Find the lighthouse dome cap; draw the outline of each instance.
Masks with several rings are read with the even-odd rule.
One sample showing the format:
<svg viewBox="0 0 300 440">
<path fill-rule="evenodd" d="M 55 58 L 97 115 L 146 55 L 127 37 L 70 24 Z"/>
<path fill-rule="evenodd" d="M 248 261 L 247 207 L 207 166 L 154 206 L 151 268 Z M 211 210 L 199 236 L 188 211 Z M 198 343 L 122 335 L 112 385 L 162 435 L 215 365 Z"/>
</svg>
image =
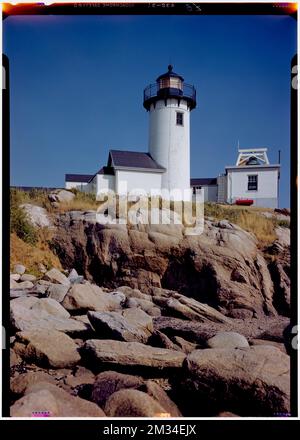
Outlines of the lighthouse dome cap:
<svg viewBox="0 0 300 440">
<path fill-rule="evenodd" d="M 159 76 L 156 80 L 157 81 L 161 80 L 161 79 L 173 77 L 180 79 L 182 81 L 184 81 L 184 78 L 180 75 L 174 72 L 173 70 L 173 66 L 171 65 L 172 64 L 168 65 L 168 72 L 165 73 Z"/>
</svg>

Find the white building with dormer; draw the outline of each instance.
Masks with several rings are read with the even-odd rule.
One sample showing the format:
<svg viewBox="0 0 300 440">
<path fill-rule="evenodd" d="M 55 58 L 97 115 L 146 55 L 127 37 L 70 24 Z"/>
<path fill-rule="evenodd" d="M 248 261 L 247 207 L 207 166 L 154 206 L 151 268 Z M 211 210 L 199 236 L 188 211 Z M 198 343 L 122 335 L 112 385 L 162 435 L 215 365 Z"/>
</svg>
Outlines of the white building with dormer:
<svg viewBox="0 0 300 440">
<path fill-rule="evenodd" d="M 76 181 L 76 175 L 66 175 L 66 188 L 78 187 L 82 190 L 93 192 L 97 194 L 110 190 L 118 194 L 123 195 L 129 192 L 145 192 L 151 196 L 151 192 L 158 194 L 165 194 L 169 192 L 174 200 L 191 200 L 192 196 L 190 181 L 190 113 L 196 106 L 196 92 L 194 86 L 184 83 L 184 78 L 173 71 L 173 67 L 169 64 L 168 71 L 157 78 L 155 83 L 145 88 L 144 93 L 143 105 L 149 114 L 149 139 L 147 152 L 138 152 L 119 150 L 109 150 L 107 165 L 103 167 L 94 175 L 80 175 L 80 181 Z"/>
<path fill-rule="evenodd" d="M 217 200 L 219 203 L 242 204 L 247 200 L 252 201 L 253 206 L 274 208 L 278 207 L 279 188 L 280 168 L 280 164 L 270 164 L 267 154 L 267 148 L 254 148 L 250 149 L 239 149 L 236 164 L 233 166 L 226 166 L 224 174 L 218 177 L 218 193 Z"/>
<path fill-rule="evenodd" d="M 203 189 L 204 201 L 234 204 L 250 202 L 254 205 L 274 208 L 278 206 L 279 179 L 280 164 L 270 165 L 266 148 L 238 149 L 238 158 L 234 166 L 226 166 L 224 174 L 210 178 L 190 178 L 190 113 L 196 106 L 196 91 L 194 87 L 184 82 L 184 78 L 173 71 L 173 67 L 169 64 L 168 71 L 157 78 L 155 83 L 145 87 L 143 105 L 149 114 L 149 130 L 148 151 L 144 152 L 129 151 L 113 149 L 109 150 L 107 164 L 103 166 L 94 174 L 65 174 L 65 185 L 66 189 L 76 188 L 83 191 L 91 192 L 97 195 L 110 191 L 123 196 L 128 193 L 159 194 L 163 196 L 169 192 L 174 200 L 191 200 L 197 189 Z"/>
</svg>

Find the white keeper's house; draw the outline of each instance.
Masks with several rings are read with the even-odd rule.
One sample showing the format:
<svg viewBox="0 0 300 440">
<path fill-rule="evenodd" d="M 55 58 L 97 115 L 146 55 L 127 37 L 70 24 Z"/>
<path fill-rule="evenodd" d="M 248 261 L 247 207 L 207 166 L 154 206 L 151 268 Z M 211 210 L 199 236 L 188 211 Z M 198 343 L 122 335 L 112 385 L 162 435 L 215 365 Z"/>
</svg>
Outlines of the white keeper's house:
<svg viewBox="0 0 300 440">
<path fill-rule="evenodd" d="M 93 174 L 65 174 L 65 185 L 66 189 L 76 188 L 82 191 L 98 194 L 111 190 L 120 195 L 131 193 L 164 194 L 163 190 L 171 191 L 173 200 L 191 200 L 197 189 L 204 188 L 204 201 L 233 204 L 237 203 L 250 202 L 255 206 L 269 207 L 274 208 L 278 206 L 278 200 L 280 164 L 270 164 L 267 154 L 267 148 L 239 149 L 236 165 L 225 167 L 225 172 L 216 177 L 208 178 L 190 178 L 190 113 L 196 106 L 196 91 L 193 85 L 184 83 L 184 78 L 173 71 L 173 67 L 169 65 L 166 73 L 159 76 L 155 83 L 145 87 L 143 105 L 149 114 L 149 132 L 148 151 L 144 152 L 129 151 L 113 149 L 109 150 L 107 164 Z"/>
</svg>

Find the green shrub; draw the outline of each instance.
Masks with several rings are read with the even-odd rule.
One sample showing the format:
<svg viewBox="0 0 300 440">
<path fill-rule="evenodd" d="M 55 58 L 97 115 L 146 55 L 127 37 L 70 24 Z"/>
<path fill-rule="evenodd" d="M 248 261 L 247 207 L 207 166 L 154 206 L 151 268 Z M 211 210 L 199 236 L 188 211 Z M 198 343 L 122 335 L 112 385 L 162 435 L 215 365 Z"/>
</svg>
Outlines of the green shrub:
<svg viewBox="0 0 300 440">
<path fill-rule="evenodd" d="M 33 245 L 37 243 L 38 239 L 38 235 L 36 230 L 30 223 L 24 210 L 20 206 L 25 200 L 24 194 L 20 191 L 11 188 L 10 197 L 10 232 L 15 234 L 25 242 Z"/>
</svg>

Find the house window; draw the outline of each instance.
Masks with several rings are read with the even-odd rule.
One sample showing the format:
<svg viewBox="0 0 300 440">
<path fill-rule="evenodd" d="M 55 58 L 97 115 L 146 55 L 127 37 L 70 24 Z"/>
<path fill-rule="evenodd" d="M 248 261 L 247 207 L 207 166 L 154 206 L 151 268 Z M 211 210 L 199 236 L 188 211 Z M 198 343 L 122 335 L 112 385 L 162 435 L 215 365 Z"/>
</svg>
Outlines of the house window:
<svg viewBox="0 0 300 440">
<path fill-rule="evenodd" d="M 181 112 L 176 112 L 176 125 L 184 126 L 183 125 L 183 113 Z"/>
<path fill-rule="evenodd" d="M 195 195 L 197 190 L 203 188 L 200 186 L 194 186 L 193 189 L 193 194 Z"/>
<path fill-rule="evenodd" d="M 256 175 L 248 175 L 248 191 L 257 191 L 258 189 L 258 176 Z"/>
</svg>

